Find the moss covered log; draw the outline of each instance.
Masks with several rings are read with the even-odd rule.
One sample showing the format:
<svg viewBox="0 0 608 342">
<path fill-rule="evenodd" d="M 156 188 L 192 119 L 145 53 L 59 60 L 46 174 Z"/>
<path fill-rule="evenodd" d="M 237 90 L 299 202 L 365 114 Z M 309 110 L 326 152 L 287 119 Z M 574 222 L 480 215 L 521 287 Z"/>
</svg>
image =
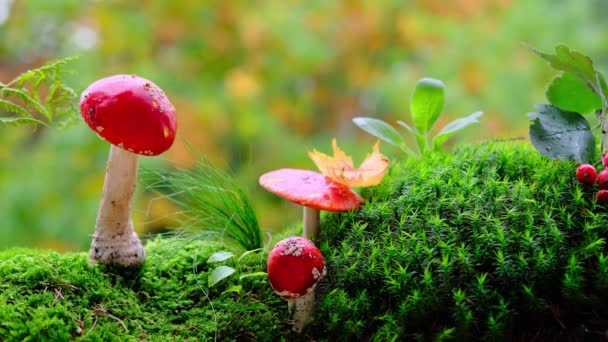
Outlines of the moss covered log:
<svg viewBox="0 0 608 342">
<path fill-rule="evenodd" d="M 395 161 L 382 185 L 362 191 L 368 203 L 357 212 L 323 215 L 320 244 L 329 272 L 320 285 L 315 318 L 301 336 L 291 333 L 285 303 L 273 293 L 265 279 L 230 277 L 218 286 L 207 287 L 211 267 L 205 262 L 213 252 L 227 248 L 215 242 L 156 239 L 146 245 L 149 258 L 140 273 L 118 275 L 88 264 L 86 253 L 64 254 L 18 249 L 0 252 L 0 335 L 3 340 L 171 340 L 325 340 L 329 341 L 478 339 L 555 340 L 565 339 L 594 340 L 607 338 L 608 314 L 608 251 L 605 240 L 608 229 L 608 207 L 594 203 L 595 187 L 580 185 L 574 177 L 575 163 L 548 160 L 524 142 L 470 145 L 454 152 L 429 155 L 421 160 Z M 264 255 L 252 254 L 242 262 L 243 273 L 265 270 Z M 244 286 L 242 293 L 223 292 L 236 284 Z"/>
</svg>

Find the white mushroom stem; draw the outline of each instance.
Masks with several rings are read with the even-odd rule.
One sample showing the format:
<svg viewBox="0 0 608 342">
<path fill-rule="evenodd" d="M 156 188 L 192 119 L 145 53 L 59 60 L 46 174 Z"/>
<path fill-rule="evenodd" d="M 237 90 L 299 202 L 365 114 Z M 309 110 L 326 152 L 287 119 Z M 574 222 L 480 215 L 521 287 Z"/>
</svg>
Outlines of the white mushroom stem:
<svg viewBox="0 0 608 342">
<path fill-rule="evenodd" d="M 312 315 L 314 305 L 315 295 L 315 290 L 310 290 L 305 294 L 296 298 L 288 301 L 288 308 L 290 315 L 293 315 L 293 327 L 292 327 L 294 331 L 301 332 L 309 320 Z"/>
<path fill-rule="evenodd" d="M 320 220 L 320 213 L 318 209 L 311 208 L 303 205 L 303 236 L 308 239 L 312 241 L 316 241 L 318 237 L 319 232 Z"/>
<path fill-rule="evenodd" d="M 139 238 L 134 231 L 131 215 L 132 201 L 136 185 L 137 173 L 137 155 L 112 145 L 110 149 L 102 195 L 90 252 L 90 261 L 95 263 L 114 264 L 125 266 L 137 266 L 143 264 L 145 257 L 143 247 Z"/>
</svg>

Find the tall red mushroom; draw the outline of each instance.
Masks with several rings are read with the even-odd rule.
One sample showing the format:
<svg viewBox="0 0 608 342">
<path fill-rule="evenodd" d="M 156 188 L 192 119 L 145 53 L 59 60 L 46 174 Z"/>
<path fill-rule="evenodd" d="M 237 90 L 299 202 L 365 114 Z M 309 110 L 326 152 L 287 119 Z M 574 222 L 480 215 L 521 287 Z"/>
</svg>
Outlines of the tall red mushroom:
<svg viewBox="0 0 608 342">
<path fill-rule="evenodd" d="M 80 95 L 80 110 L 86 124 L 103 139 L 111 143 L 102 196 L 96 222 L 90 253 L 90 261 L 105 264 L 115 264 L 125 266 L 138 266 L 144 262 L 145 256 L 141 241 L 133 229 L 131 216 L 132 198 L 135 190 L 137 174 L 137 161 L 138 155 L 154 156 L 162 153 L 171 147 L 176 134 L 177 125 L 175 109 L 161 89 L 149 80 L 132 75 L 115 75 L 95 81 Z"/>
<path fill-rule="evenodd" d="M 259 179 L 260 185 L 269 191 L 277 195 L 303 206 L 303 233 L 304 237 L 316 240 L 319 229 L 319 210 L 323 210 L 333 212 L 346 212 L 356 209 L 364 203 L 363 198 L 344 184 L 339 183 L 328 177 L 313 171 L 296 169 L 280 169 L 263 174 Z"/>
<path fill-rule="evenodd" d="M 313 310 L 315 289 L 318 283 L 326 273 L 325 263 L 322 255 L 318 248 L 308 239 L 301 237 L 289 237 L 277 243 L 269 253 L 267 261 L 267 272 L 269 281 L 272 287 L 279 296 L 288 301 L 289 312 L 293 314 L 293 330 L 301 331 L 309 319 Z"/>
</svg>

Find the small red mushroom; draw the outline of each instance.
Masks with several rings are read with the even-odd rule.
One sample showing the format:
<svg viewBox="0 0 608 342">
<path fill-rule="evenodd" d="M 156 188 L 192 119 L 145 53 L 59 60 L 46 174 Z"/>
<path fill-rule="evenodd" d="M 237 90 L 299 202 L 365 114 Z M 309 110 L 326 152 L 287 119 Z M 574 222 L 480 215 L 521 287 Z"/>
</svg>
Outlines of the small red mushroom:
<svg viewBox="0 0 608 342">
<path fill-rule="evenodd" d="M 325 263 L 322 255 L 318 248 L 309 240 L 303 237 L 289 237 L 277 243 L 269 253 L 267 261 L 267 272 L 269 281 L 272 287 L 279 296 L 288 301 L 289 312 L 294 314 L 294 330 L 301 331 L 306 324 L 313 311 L 315 289 L 319 281 L 326 273 Z"/>
<path fill-rule="evenodd" d="M 356 209 L 361 206 L 364 202 L 363 198 L 358 194 L 345 185 L 337 182 L 328 177 L 314 171 L 295 169 L 280 169 L 263 174 L 259 179 L 260 185 L 269 191 L 277 195 L 303 206 L 304 218 L 303 223 L 304 237 L 315 240 L 317 238 L 319 229 L 319 210 L 323 210 L 333 212 L 346 212 Z"/>
<path fill-rule="evenodd" d="M 149 80 L 132 75 L 115 75 L 95 81 L 80 96 L 80 110 L 85 123 L 103 139 L 111 143 L 102 195 L 90 252 L 90 261 L 105 264 L 116 264 L 126 266 L 139 266 L 145 261 L 144 251 L 139 238 L 134 231 L 131 216 L 132 198 L 135 190 L 137 174 L 137 155 L 146 155 L 151 156 L 160 154 L 171 147 L 175 137 L 177 126 L 175 109 L 161 89 Z"/>
</svg>

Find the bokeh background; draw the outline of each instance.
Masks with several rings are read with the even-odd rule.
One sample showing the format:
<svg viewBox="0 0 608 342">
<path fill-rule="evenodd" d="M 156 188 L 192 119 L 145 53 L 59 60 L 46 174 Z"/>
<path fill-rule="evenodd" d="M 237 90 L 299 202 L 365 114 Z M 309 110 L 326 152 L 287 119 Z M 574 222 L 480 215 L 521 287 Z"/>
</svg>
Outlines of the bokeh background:
<svg viewBox="0 0 608 342">
<path fill-rule="evenodd" d="M 300 220 L 300 208 L 263 191 L 256 182 L 261 173 L 277 168 L 286 167 L 315 169 L 306 152 L 315 148 L 329 153 L 332 136 L 357 162 L 370 150 L 375 140 L 352 124 L 354 116 L 373 116 L 392 123 L 399 119 L 409 121 L 408 100 L 416 80 L 425 76 L 440 78 L 447 86 L 446 121 L 480 110 L 485 112 L 480 124 L 467 129 L 453 144 L 488 139 L 526 137 L 527 125 L 526 113 L 543 100 L 544 86 L 555 73 L 521 44 L 526 43 L 547 51 L 560 42 L 591 56 L 601 68 L 608 62 L 608 26 L 604 23 L 608 8 L 606 0 L 355 0 L 349 1 L 281 0 L 240 1 L 208 0 L 87 1 L 79 0 L 0 0 L 0 82 L 7 83 L 20 73 L 53 60 L 76 55 L 81 58 L 70 64 L 66 82 L 78 92 L 99 78 L 118 73 L 135 74 L 152 80 L 166 91 L 178 111 L 179 127 L 177 143 L 162 157 L 141 158 L 142 168 L 191 168 L 202 154 L 217 166 L 233 174 L 251 198 L 264 231 L 277 231 Z M 83 122 L 63 130 L 26 127 L 0 127 L 0 249 L 15 246 L 33 246 L 63 251 L 88 249 L 103 182 L 108 145 L 89 130 Z M 146 234 L 177 225 L 171 214 L 179 209 L 140 186 L 134 215 L 138 232 Z M 386 143 L 381 150 L 394 161 L 405 157 Z"/>
</svg>

